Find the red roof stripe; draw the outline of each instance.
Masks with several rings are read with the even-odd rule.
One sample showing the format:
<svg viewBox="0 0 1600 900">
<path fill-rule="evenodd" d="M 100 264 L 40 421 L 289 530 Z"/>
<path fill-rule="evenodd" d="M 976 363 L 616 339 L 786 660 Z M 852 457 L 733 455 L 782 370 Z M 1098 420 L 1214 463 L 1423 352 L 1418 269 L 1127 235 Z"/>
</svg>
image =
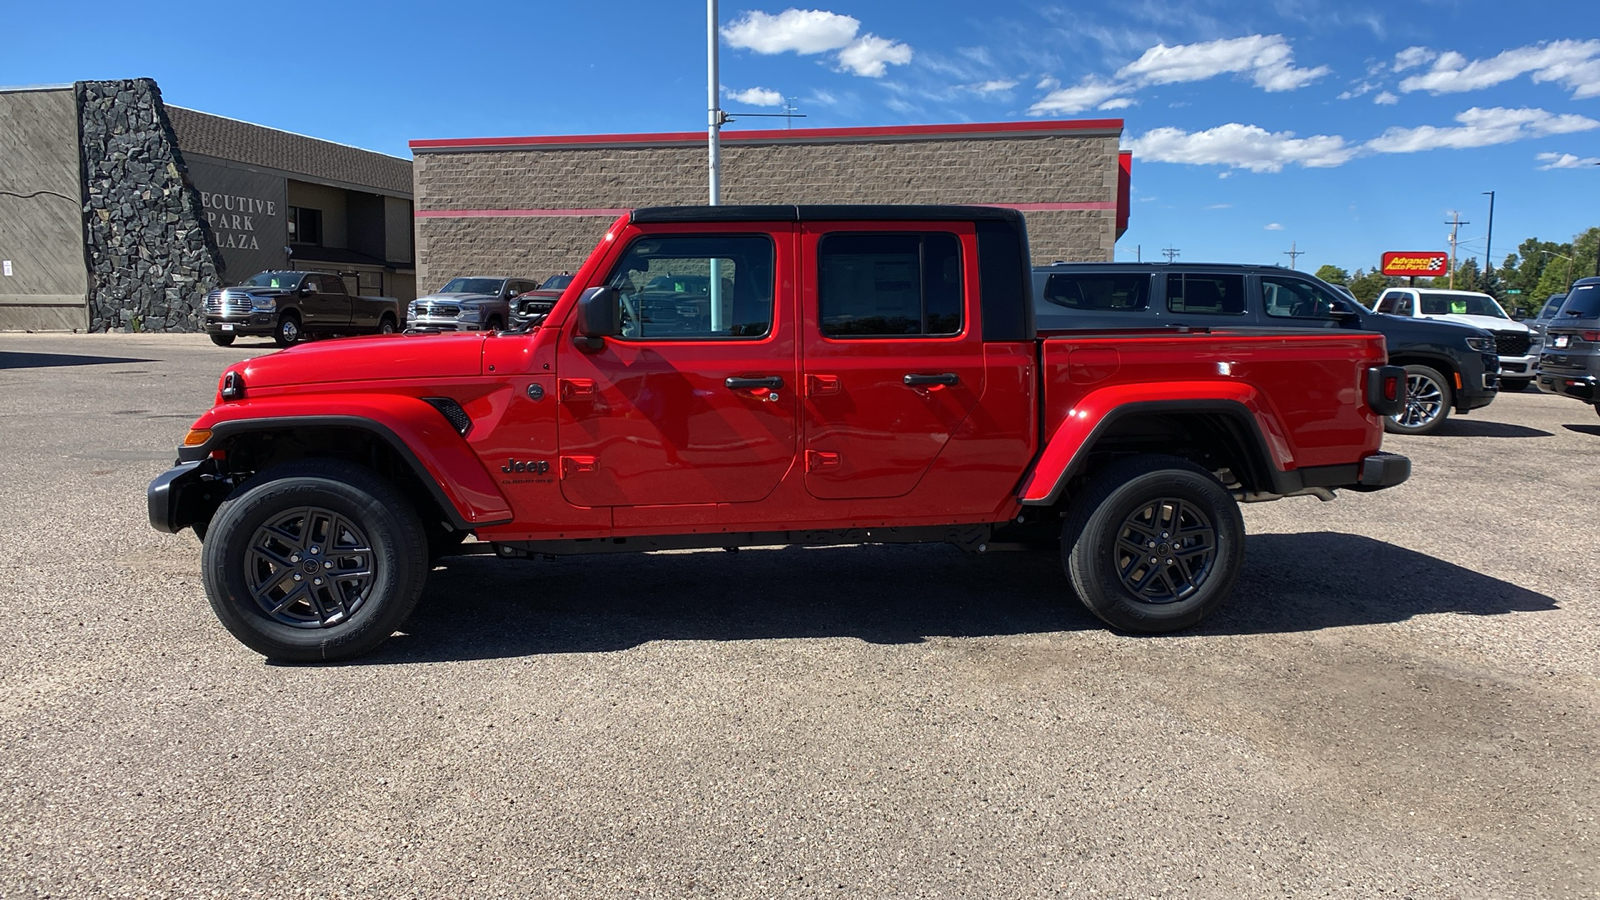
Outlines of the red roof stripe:
<svg viewBox="0 0 1600 900">
<path fill-rule="evenodd" d="M 973 123 L 775 130 L 725 131 L 720 135 L 723 143 L 760 142 L 803 142 L 824 139 L 921 137 L 958 137 L 977 134 L 1039 135 L 1064 132 L 1121 130 L 1125 124 L 1123 119 L 1091 119 L 1026 122 Z M 505 148 L 544 146 L 701 143 L 708 139 L 704 132 L 535 136 L 512 136 L 450 139 L 418 139 L 408 142 L 412 150 L 433 150 Z"/>
<path fill-rule="evenodd" d="M 630 212 L 630 208 L 563 208 L 559 209 L 479 209 L 457 210 L 419 210 L 414 213 L 415 218 L 540 217 L 602 217 L 613 218 Z M 972 205 L 1008 208 L 1024 211 L 1117 210 L 1116 202 L 1089 202 L 1027 203 L 989 203 Z"/>
</svg>

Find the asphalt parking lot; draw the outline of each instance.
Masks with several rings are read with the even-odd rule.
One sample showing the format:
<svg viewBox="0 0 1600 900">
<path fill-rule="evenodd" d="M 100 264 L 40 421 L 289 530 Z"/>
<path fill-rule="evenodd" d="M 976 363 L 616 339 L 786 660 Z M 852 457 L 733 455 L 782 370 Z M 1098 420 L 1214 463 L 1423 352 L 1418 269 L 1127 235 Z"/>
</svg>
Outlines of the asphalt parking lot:
<svg viewBox="0 0 1600 900">
<path fill-rule="evenodd" d="M 0 893 L 3 897 L 1035 897 L 1593 897 L 1600 893 L 1600 418 L 1586 405 L 1529 391 L 1505 396 L 1433 435 L 1385 441 L 1414 460 L 1413 480 L 1389 492 L 1247 506 L 1248 564 L 1232 603 L 1195 633 L 1148 639 L 1110 634 L 1071 600 L 1053 554 L 967 555 L 946 547 L 781 549 L 515 562 L 461 557 L 438 567 L 408 632 L 352 666 L 273 666 L 236 642 L 214 620 L 199 584 L 196 537 L 155 533 L 146 522 L 144 485 L 169 465 L 187 423 L 209 404 L 222 366 L 272 346 L 212 347 L 202 336 L 4 335 L 0 347 L 0 641 Z"/>
</svg>

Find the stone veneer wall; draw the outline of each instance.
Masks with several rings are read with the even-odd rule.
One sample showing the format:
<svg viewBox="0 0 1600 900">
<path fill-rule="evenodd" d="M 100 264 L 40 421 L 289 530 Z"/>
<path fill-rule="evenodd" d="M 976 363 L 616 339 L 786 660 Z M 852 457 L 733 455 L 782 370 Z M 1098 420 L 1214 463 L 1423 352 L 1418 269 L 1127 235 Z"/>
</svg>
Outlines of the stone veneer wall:
<svg viewBox="0 0 1600 900">
<path fill-rule="evenodd" d="M 1114 258 L 1119 135 L 1102 131 L 1000 137 L 743 144 L 723 143 L 722 203 L 729 204 L 963 204 L 1096 203 L 1111 208 L 1026 211 L 1033 260 L 1104 261 Z M 419 293 L 434 290 L 456 275 L 508 275 L 541 278 L 560 270 L 575 271 L 615 216 L 487 215 L 449 216 L 459 210 L 589 210 L 660 205 L 693 205 L 706 203 L 706 147 L 679 145 L 453 151 L 428 149 L 415 152 Z"/>
<path fill-rule="evenodd" d="M 89 309 L 90 331 L 198 331 L 205 293 L 222 283 L 222 261 L 203 217 L 198 196 L 187 178 L 182 158 L 156 83 L 149 79 L 77 82 L 83 174 L 86 251 L 90 277 Z"/>
</svg>

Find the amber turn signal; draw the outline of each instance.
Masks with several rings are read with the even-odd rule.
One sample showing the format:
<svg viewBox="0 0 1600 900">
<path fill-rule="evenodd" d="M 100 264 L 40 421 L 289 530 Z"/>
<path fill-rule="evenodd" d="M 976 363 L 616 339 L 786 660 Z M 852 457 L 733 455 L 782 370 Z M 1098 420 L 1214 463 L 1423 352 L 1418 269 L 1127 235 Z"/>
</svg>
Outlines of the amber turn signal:
<svg viewBox="0 0 1600 900">
<path fill-rule="evenodd" d="M 186 435 L 183 441 L 183 446 L 188 447 L 201 446 L 210 440 L 213 432 L 209 429 L 191 429 Z"/>
</svg>

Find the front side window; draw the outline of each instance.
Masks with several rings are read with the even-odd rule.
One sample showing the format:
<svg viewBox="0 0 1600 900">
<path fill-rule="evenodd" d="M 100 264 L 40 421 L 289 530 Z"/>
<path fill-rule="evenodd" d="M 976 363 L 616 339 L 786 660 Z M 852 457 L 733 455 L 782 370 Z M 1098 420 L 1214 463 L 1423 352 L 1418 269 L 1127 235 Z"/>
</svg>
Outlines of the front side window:
<svg viewBox="0 0 1600 900">
<path fill-rule="evenodd" d="M 838 233 L 824 236 L 818 246 L 818 318 L 823 335 L 834 338 L 954 336 L 962 332 L 965 300 L 962 282 L 960 239 L 954 234 L 945 232 L 919 233 Z"/>
<path fill-rule="evenodd" d="M 1141 311 L 1148 307 L 1150 277 L 1145 274 L 1118 274 L 1086 273 L 1082 274 L 1053 274 L 1048 277 L 1043 294 L 1046 301 L 1055 305 L 1074 309 L 1098 311 Z"/>
<path fill-rule="evenodd" d="M 1176 313 L 1211 315 L 1243 315 L 1246 310 L 1243 275 L 1229 274 L 1169 274 L 1167 282 L 1167 302 L 1169 310 Z"/>
<path fill-rule="evenodd" d="M 622 340 L 760 339 L 771 333 L 774 303 L 774 244 L 765 235 L 674 235 L 638 238 L 630 247 L 606 283 L 619 289 L 622 307 Z"/>
<path fill-rule="evenodd" d="M 1342 302 L 1331 294 L 1308 282 L 1277 276 L 1261 276 L 1261 282 L 1265 309 L 1269 317 L 1317 319 L 1331 319 L 1333 310 L 1346 308 Z"/>
</svg>

